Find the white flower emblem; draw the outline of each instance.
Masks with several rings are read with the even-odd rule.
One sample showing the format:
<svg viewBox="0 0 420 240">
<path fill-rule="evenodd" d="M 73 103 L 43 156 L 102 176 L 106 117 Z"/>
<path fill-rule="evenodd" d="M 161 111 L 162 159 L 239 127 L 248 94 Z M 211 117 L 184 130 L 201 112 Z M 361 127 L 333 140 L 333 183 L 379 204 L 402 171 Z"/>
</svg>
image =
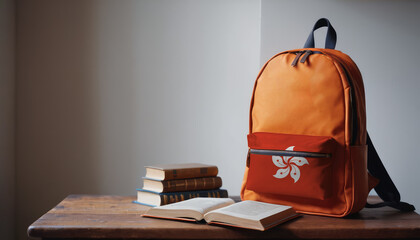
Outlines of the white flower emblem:
<svg viewBox="0 0 420 240">
<path fill-rule="evenodd" d="M 275 165 L 280 168 L 275 175 L 272 175 L 276 178 L 284 178 L 290 174 L 290 176 L 294 179 L 294 183 L 295 183 L 299 180 L 300 176 L 300 171 L 298 167 L 299 166 L 306 164 L 310 165 L 309 164 L 306 158 L 302 157 L 284 156 L 272 156 L 272 160 L 274 164 Z M 295 146 L 291 146 L 286 149 L 286 151 L 293 151 L 293 150 Z"/>
</svg>

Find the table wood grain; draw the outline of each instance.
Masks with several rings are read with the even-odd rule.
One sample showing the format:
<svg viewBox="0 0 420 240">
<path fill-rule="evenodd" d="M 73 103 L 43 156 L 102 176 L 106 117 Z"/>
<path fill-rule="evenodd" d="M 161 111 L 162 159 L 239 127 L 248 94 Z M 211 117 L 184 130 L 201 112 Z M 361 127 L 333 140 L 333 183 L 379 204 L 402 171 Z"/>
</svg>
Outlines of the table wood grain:
<svg viewBox="0 0 420 240">
<path fill-rule="evenodd" d="M 301 217 L 263 232 L 236 228 L 194 223 L 140 217 L 149 207 L 132 203 L 134 196 L 70 195 L 56 206 L 33 223 L 28 229 L 28 236 L 32 238 L 55 239 L 96 239 L 100 238 L 115 239 L 257 239 L 386 239 L 409 239 L 420 238 L 420 217 L 416 212 L 403 213 L 388 207 L 377 209 L 363 209 L 360 213 L 344 218 L 336 218 L 305 215 Z M 377 201 L 377 197 L 370 197 L 370 201 Z"/>
</svg>

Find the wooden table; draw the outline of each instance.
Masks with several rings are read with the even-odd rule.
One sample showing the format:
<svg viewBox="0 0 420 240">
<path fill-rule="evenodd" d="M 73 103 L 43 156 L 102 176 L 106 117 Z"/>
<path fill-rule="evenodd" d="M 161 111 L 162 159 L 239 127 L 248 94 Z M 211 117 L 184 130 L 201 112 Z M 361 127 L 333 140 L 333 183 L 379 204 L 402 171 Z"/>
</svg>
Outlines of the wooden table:
<svg viewBox="0 0 420 240">
<path fill-rule="evenodd" d="M 257 238 L 296 239 L 300 238 L 308 239 L 397 239 L 420 238 L 420 216 L 415 212 L 403 213 L 387 207 L 379 209 L 365 209 L 353 216 L 345 218 L 320 217 L 307 215 L 278 226 L 267 231 L 263 232 L 236 228 L 148 218 L 141 217 L 141 215 L 148 207 L 132 203 L 135 197 L 119 196 L 70 195 L 55 207 L 29 226 L 28 235 L 33 238 L 52 239 L 84 239 L 98 238 L 119 239 L 248 239 Z M 374 196 L 370 200 L 377 200 Z"/>
</svg>

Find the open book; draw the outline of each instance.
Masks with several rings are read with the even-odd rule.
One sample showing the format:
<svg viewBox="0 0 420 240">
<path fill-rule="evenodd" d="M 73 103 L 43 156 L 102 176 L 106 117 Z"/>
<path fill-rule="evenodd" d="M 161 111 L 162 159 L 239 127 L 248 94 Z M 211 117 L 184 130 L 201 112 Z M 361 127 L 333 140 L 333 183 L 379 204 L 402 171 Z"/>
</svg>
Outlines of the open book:
<svg viewBox="0 0 420 240">
<path fill-rule="evenodd" d="M 181 220 L 188 221 L 200 221 L 204 219 L 208 224 L 218 224 L 236 227 L 245 228 L 263 231 L 289 220 L 299 216 L 291 207 L 248 200 L 236 203 L 231 198 L 195 198 L 184 201 L 175 203 L 149 209 L 143 216 L 150 217 Z"/>
</svg>

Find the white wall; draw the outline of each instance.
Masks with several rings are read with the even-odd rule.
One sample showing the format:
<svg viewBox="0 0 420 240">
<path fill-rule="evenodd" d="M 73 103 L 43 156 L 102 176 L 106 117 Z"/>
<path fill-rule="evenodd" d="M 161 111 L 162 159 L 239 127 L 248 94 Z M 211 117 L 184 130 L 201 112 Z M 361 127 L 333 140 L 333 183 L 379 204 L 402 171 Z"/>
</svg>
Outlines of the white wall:
<svg viewBox="0 0 420 240">
<path fill-rule="evenodd" d="M 15 136 L 15 83 L 15 4 L 13 0 L 0 1 L 0 235 L 2 239 L 14 239 L 15 214 L 15 159 L 14 154 L 15 150 L 14 146 Z"/>
<path fill-rule="evenodd" d="M 221 176 L 230 194 L 238 195 L 243 174 L 247 149 L 246 136 L 248 129 L 248 111 L 253 82 L 259 67 L 260 1 L 106 1 L 43 0 L 39 1 L 21 0 L 18 4 L 18 25 L 17 116 L 18 120 L 17 139 L 18 237 L 24 240 L 27 226 L 69 194 L 111 194 L 134 195 L 136 187 L 141 187 L 141 177 L 144 173 L 143 165 L 173 162 L 193 162 L 212 163 L 219 166 Z"/>
<path fill-rule="evenodd" d="M 420 208 L 420 193 L 415 185 L 420 182 L 418 154 L 420 130 L 418 123 L 420 115 L 420 100 L 419 96 L 420 82 L 418 71 L 420 51 L 419 43 L 420 37 L 420 16 L 417 12 L 420 8 L 420 1 L 362 1 L 348 1 L 318 0 L 314 1 L 294 0 L 281 1 L 263 0 L 261 10 L 261 64 L 276 53 L 285 50 L 303 47 L 307 37 L 316 20 L 322 17 L 328 17 L 338 33 L 337 49 L 349 54 L 358 65 L 364 78 L 366 92 L 368 127 L 372 140 L 394 182 L 399 189 L 403 200 L 411 203 Z M 316 34 L 316 39 L 319 47 L 324 47 L 325 31 Z"/>
</svg>

